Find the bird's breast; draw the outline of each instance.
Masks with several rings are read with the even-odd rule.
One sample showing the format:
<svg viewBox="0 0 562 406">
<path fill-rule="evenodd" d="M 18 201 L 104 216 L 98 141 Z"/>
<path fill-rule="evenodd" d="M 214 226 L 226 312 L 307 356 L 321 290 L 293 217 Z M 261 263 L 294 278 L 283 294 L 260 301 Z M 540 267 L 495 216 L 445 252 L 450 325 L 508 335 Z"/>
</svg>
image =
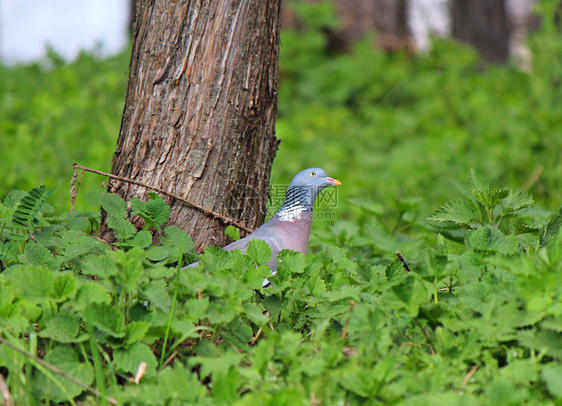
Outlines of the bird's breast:
<svg viewBox="0 0 562 406">
<path fill-rule="evenodd" d="M 288 249 L 306 254 L 307 251 L 310 233 L 311 221 L 304 219 L 298 219 L 290 222 L 284 221 L 279 221 L 275 226 L 280 244 L 280 249 Z"/>
</svg>

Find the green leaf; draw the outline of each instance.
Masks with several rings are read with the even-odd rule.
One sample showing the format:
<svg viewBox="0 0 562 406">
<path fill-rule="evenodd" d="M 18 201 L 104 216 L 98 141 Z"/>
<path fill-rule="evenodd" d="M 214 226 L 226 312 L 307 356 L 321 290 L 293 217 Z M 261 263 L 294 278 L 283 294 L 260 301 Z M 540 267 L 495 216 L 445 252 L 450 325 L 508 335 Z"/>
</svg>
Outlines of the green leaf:
<svg viewBox="0 0 562 406">
<path fill-rule="evenodd" d="M 479 212 L 476 210 L 471 202 L 467 200 L 458 200 L 449 202 L 441 207 L 433 213 L 429 220 L 439 222 L 452 222 L 458 224 L 468 225 L 470 223 L 478 220 L 479 216 Z"/>
<path fill-rule="evenodd" d="M 253 303 L 245 303 L 243 307 L 244 309 L 244 313 L 248 319 L 257 325 L 261 326 L 268 322 L 269 318 L 262 312 L 262 308 L 260 308 L 257 304 Z"/>
<path fill-rule="evenodd" d="M 225 404 L 234 404 L 240 397 L 238 389 L 241 383 L 241 377 L 239 372 L 235 369 L 231 369 L 224 372 L 215 374 L 213 378 L 213 384 L 212 391 L 214 398 Z"/>
<path fill-rule="evenodd" d="M 13 215 L 12 219 L 12 223 L 20 227 L 27 228 L 33 225 L 37 225 L 37 221 L 36 217 L 38 214 L 41 207 L 53 191 L 53 189 L 47 190 L 45 186 L 44 185 L 31 189 L 19 202 Z"/>
<path fill-rule="evenodd" d="M 117 274 L 118 270 L 114 255 L 110 253 L 103 255 L 95 255 L 89 256 L 83 264 L 83 273 L 89 275 L 95 276 L 102 279 L 107 279 L 111 276 Z"/>
<path fill-rule="evenodd" d="M 120 197 L 114 194 L 110 193 L 104 193 L 100 195 L 100 199 L 102 207 L 111 217 L 115 217 L 123 219 L 127 219 L 127 203 Z"/>
<path fill-rule="evenodd" d="M 323 280 L 318 277 L 312 277 L 307 280 L 307 281 L 305 285 L 306 287 L 309 291 L 311 296 L 317 296 L 325 292 L 326 292 L 327 288 L 326 289 L 326 284 Z"/>
<path fill-rule="evenodd" d="M 152 237 L 151 233 L 147 230 L 142 230 L 138 232 L 137 232 L 134 237 L 130 240 L 128 242 L 131 246 L 136 247 L 143 248 L 148 248 L 152 243 Z"/>
<path fill-rule="evenodd" d="M 78 257 L 87 253 L 94 252 L 100 244 L 95 239 L 88 236 L 77 230 L 65 230 L 60 235 L 60 237 L 51 238 L 51 244 L 56 245 L 57 247 L 57 253 L 62 254 L 61 262 L 66 262 Z"/>
<path fill-rule="evenodd" d="M 225 267 L 229 261 L 229 257 L 228 253 L 221 248 L 214 247 L 208 246 L 205 250 L 204 254 L 200 258 L 200 264 L 203 264 L 205 269 L 211 272 L 220 270 L 225 268 Z"/>
<path fill-rule="evenodd" d="M 158 383 L 163 393 L 167 394 L 171 399 L 175 399 L 186 404 L 196 404 L 198 396 L 204 396 L 207 392 L 208 388 L 202 385 L 197 378 L 197 374 L 191 371 L 191 368 L 185 368 L 178 360 L 174 364 L 173 368 L 165 368 L 159 375 Z"/>
<path fill-rule="evenodd" d="M 391 288 L 394 293 L 404 304 L 410 315 L 410 316 L 415 317 L 418 315 L 421 305 L 429 299 L 429 295 L 426 287 L 419 282 L 414 278 L 410 276 L 403 281 L 402 283 Z"/>
<path fill-rule="evenodd" d="M 528 194 L 524 192 L 520 191 L 514 191 L 510 190 L 508 196 L 502 200 L 503 213 L 507 214 L 515 212 L 521 209 L 533 206 L 534 202 L 532 197 Z"/>
<path fill-rule="evenodd" d="M 238 315 L 232 308 L 219 305 L 220 304 L 210 303 L 208 308 L 207 315 L 208 318 L 211 323 L 215 324 L 230 323 Z"/>
<path fill-rule="evenodd" d="M 116 238 L 121 241 L 127 240 L 135 235 L 137 230 L 134 225 L 124 218 L 113 216 L 109 216 L 107 223 L 108 227 L 112 229 L 114 233 Z"/>
<path fill-rule="evenodd" d="M 13 281 L 15 285 L 25 292 L 26 298 L 30 299 L 51 297 L 54 291 L 54 280 L 53 273 L 44 267 L 32 266 L 25 267 L 21 266 L 12 268 L 4 273 L 7 279 Z"/>
<path fill-rule="evenodd" d="M 111 303 L 111 296 L 109 295 L 108 288 L 102 284 L 98 282 L 91 281 L 87 279 L 80 281 L 80 285 L 75 298 L 75 310 L 82 310 L 87 308 L 93 303 Z"/>
<path fill-rule="evenodd" d="M 506 236 L 499 230 L 493 227 L 488 226 L 472 231 L 468 236 L 468 242 L 473 249 L 480 251 L 497 252 L 506 255 L 511 255 L 516 253 L 518 249 L 518 244 L 517 239 L 513 236 Z"/>
<path fill-rule="evenodd" d="M 486 395 L 490 403 L 490 404 L 503 405 L 521 405 L 526 397 L 526 391 L 522 388 L 518 388 L 516 384 L 510 382 L 504 378 L 501 378 L 490 383 L 486 389 Z"/>
<path fill-rule="evenodd" d="M 542 327 L 562 333 L 562 316 L 558 316 L 560 317 L 556 317 L 542 321 L 541 324 Z"/>
<path fill-rule="evenodd" d="M 0 261 L 5 262 L 3 263 L 8 265 L 17 263 L 19 260 L 20 250 L 21 244 L 10 240 L 3 243 L 0 240 Z"/>
<path fill-rule="evenodd" d="M 203 319 L 206 315 L 207 309 L 209 305 L 209 297 L 204 297 L 201 299 L 191 299 L 186 301 L 184 305 L 185 307 L 185 312 L 188 316 L 194 320 L 198 320 Z"/>
<path fill-rule="evenodd" d="M 54 282 L 54 293 L 53 297 L 55 298 L 57 302 L 62 302 L 68 298 L 73 296 L 77 289 L 77 279 L 73 274 L 69 272 L 65 272 L 57 276 Z"/>
<path fill-rule="evenodd" d="M 336 290 L 332 290 L 324 293 L 322 296 L 326 297 L 330 302 L 337 302 L 343 300 L 351 300 L 359 301 L 360 297 L 359 288 L 351 286 L 342 286 Z"/>
<path fill-rule="evenodd" d="M 167 259 L 171 262 L 177 262 L 180 254 L 180 247 L 183 255 L 190 254 L 194 259 L 196 255 L 193 242 L 193 241 L 189 235 L 184 231 L 176 227 L 170 227 L 172 226 L 164 228 L 164 235 L 161 241 L 161 247 L 156 247 L 154 246 L 149 248 L 150 254 L 149 260 L 160 260 L 155 258 L 162 256 L 163 252 L 167 252 Z M 161 258 L 165 259 L 166 257 Z"/>
<path fill-rule="evenodd" d="M 143 292 L 143 296 L 150 302 L 150 306 L 160 310 L 166 313 L 170 311 L 172 301 L 169 289 L 167 289 L 167 284 L 165 280 L 156 280 L 152 281 L 145 286 Z"/>
<path fill-rule="evenodd" d="M 35 243 L 30 243 L 25 245 L 24 253 L 18 256 L 18 258 L 22 264 L 27 265 L 47 265 L 47 266 L 53 262 L 53 256 L 52 252 L 43 246 Z"/>
<path fill-rule="evenodd" d="M 281 268 L 281 272 L 286 272 L 289 274 L 295 274 L 304 272 L 306 264 L 305 256 L 301 253 L 295 251 L 287 250 L 282 250 L 278 257 L 279 268 Z"/>
<path fill-rule="evenodd" d="M 120 265 L 118 273 L 115 275 L 115 279 L 125 293 L 133 293 L 138 287 L 138 283 L 144 274 L 142 262 L 145 257 L 145 251 L 139 248 L 135 247 L 127 252 L 117 251 L 112 255 L 116 256 L 118 264 Z"/>
<path fill-rule="evenodd" d="M 247 283 L 248 286 L 254 289 L 261 289 L 263 284 L 264 278 L 269 278 L 272 274 L 271 269 L 265 264 L 258 267 L 251 267 L 245 271 L 242 280 Z"/>
<path fill-rule="evenodd" d="M 162 198 L 157 193 L 149 193 L 149 201 L 144 202 L 137 198 L 133 198 L 131 201 L 131 207 L 133 211 L 132 215 L 137 215 L 143 218 L 147 224 L 159 228 L 163 226 L 167 222 L 170 215 L 170 208 Z"/>
<path fill-rule="evenodd" d="M 518 224 L 515 224 L 512 230 L 513 235 L 517 235 L 529 233 L 536 233 L 540 230 L 536 227 L 530 226 L 526 224 L 520 223 L 516 223 Z"/>
<path fill-rule="evenodd" d="M 231 238 L 236 241 L 240 239 L 240 231 L 238 228 L 231 225 L 230 225 L 226 227 L 225 231 L 225 235 Z"/>
<path fill-rule="evenodd" d="M 503 199 L 507 197 L 510 192 L 504 188 L 502 189 L 492 188 L 486 180 L 482 177 L 472 168 L 469 172 L 469 176 L 468 189 L 472 196 L 487 209 L 490 210 L 500 203 Z"/>
<path fill-rule="evenodd" d="M 337 247 L 333 245 L 324 245 L 324 253 L 330 258 L 331 262 L 337 266 L 344 271 L 346 275 L 354 277 L 357 269 L 357 264 L 348 258 L 347 253 L 343 248 Z"/>
<path fill-rule="evenodd" d="M 546 383 L 549 392 L 556 398 L 562 398 L 562 365 L 556 364 L 552 364 L 544 367 L 541 373 L 542 378 Z"/>
<path fill-rule="evenodd" d="M 84 316 L 86 322 L 94 326 L 102 332 L 118 338 L 123 337 L 125 334 L 124 318 L 122 313 L 115 307 L 105 303 L 92 303 L 85 309 Z"/>
<path fill-rule="evenodd" d="M 547 245 L 552 239 L 554 237 L 558 235 L 558 232 L 562 226 L 562 205 L 559 209 L 558 213 L 554 214 L 550 219 L 546 225 L 540 230 L 539 235 L 539 244 L 543 247 Z"/>
<path fill-rule="evenodd" d="M 149 267 L 145 267 L 144 270 L 145 275 L 151 280 L 167 279 L 171 278 L 175 275 L 176 269 L 169 267 L 164 266 L 166 265 L 159 263 L 161 264 L 155 264 Z"/>
<path fill-rule="evenodd" d="M 135 375 L 138 370 L 141 363 L 143 362 L 147 364 L 146 377 L 152 377 L 156 375 L 157 360 L 149 347 L 141 343 L 136 343 L 125 349 L 119 349 L 115 351 L 113 355 L 115 368 L 122 371 Z"/>
<path fill-rule="evenodd" d="M 46 320 L 45 323 L 46 328 L 38 333 L 40 337 L 49 338 L 62 343 L 72 343 L 77 342 L 76 336 L 78 335 L 79 329 L 79 318 L 72 314 L 59 314 L 51 317 Z M 85 341 L 86 337 L 83 338 Z"/>
<path fill-rule="evenodd" d="M 254 239 L 249 242 L 247 250 L 247 254 L 258 266 L 267 263 L 271 257 L 271 249 L 265 241 L 257 239 Z"/>
<path fill-rule="evenodd" d="M 11 208 L 15 208 L 20 201 L 29 193 L 23 190 L 11 190 L 6 196 L 3 201 L 3 203 L 6 207 Z"/>
<path fill-rule="evenodd" d="M 126 332 L 125 331 L 124 344 L 129 345 L 138 342 L 142 340 L 147 332 L 150 326 L 148 322 L 137 321 L 133 321 L 125 326 Z"/>
<path fill-rule="evenodd" d="M 539 350 L 545 350 L 547 354 L 553 357 L 559 361 L 562 361 L 562 334 L 552 330 L 545 330 L 543 331 L 520 331 L 518 337 L 519 341 L 523 346 Z"/>
<path fill-rule="evenodd" d="M 245 355 L 232 351 L 234 350 L 229 350 L 224 354 L 217 357 L 207 357 L 201 356 L 191 357 L 188 361 L 188 365 L 192 366 L 201 365 L 201 376 L 203 377 L 212 376 L 214 373 L 227 371 L 228 369 L 237 365 L 241 362 Z"/>
<path fill-rule="evenodd" d="M 348 368 L 340 370 L 335 374 L 336 382 L 348 391 L 357 395 L 364 398 L 368 397 L 368 385 L 365 381 L 365 377 L 361 376 L 359 372 L 348 367 Z"/>
<path fill-rule="evenodd" d="M 158 246 L 151 246 L 147 249 L 146 253 L 146 257 L 151 261 L 152 261 L 156 262 L 161 261 L 169 257 L 170 253 L 168 249 L 164 247 Z"/>
<path fill-rule="evenodd" d="M 88 363 L 80 362 L 78 355 L 72 347 L 65 345 L 59 345 L 47 353 L 45 360 L 51 364 L 61 369 L 67 374 L 87 385 L 93 384 L 94 374 L 93 369 Z M 69 401 L 63 391 L 48 378 L 44 374 L 39 374 L 36 388 L 43 394 L 44 398 L 50 398 L 58 402 Z M 84 389 L 61 376 L 55 375 L 57 379 L 61 382 L 71 397 L 75 397 L 82 393 Z"/>
</svg>

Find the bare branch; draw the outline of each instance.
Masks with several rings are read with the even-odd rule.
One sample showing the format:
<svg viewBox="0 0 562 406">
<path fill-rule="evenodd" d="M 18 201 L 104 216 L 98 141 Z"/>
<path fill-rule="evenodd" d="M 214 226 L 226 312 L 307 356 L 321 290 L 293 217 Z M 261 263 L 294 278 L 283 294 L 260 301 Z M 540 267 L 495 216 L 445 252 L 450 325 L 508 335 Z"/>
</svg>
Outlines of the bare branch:
<svg viewBox="0 0 562 406">
<path fill-rule="evenodd" d="M 166 191 L 158 187 L 152 186 L 142 182 L 93 169 L 74 163 L 73 166 L 74 168 L 108 177 L 110 179 L 114 179 L 120 181 L 137 185 L 157 192 L 177 200 L 204 213 L 209 216 L 220 220 L 225 224 L 231 224 L 249 233 L 253 233 L 253 229 L 231 218 L 205 208 L 198 204 Z"/>
<path fill-rule="evenodd" d="M 395 252 L 395 253 L 403 265 L 404 269 L 408 272 L 411 272 L 411 270 L 405 259 L 402 254 L 398 251 Z"/>
</svg>

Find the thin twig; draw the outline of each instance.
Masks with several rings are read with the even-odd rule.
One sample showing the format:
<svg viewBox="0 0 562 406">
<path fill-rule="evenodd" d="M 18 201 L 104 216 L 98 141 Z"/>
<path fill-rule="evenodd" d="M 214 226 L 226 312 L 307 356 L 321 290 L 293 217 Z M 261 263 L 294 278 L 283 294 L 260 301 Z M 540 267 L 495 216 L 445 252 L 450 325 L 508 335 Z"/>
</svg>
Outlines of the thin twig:
<svg viewBox="0 0 562 406">
<path fill-rule="evenodd" d="M 32 241 L 37 244 L 37 241 L 32 234 L 31 231 L 28 231 L 29 236 Z"/>
<path fill-rule="evenodd" d="M 263 330 L 263 329 L 261 326 L 258 331 L 254 337 L 252 339 L 250 345 L 253 346 L 254 346 L 256 342 L 261 334 Z"/>
<path fill-rule="evenodd" d="M 268 324 L 269 324 L 270 329 L 273 331 L 275 331 L 275 329 L 271 321 L 270 317 L 270 313 L 268 310 L 266 313 L 266 317 L 268 317 L 270 319 Z"/>
<path fill-rule="evenodd" d="M 255 230 L 233 219 L 205 208 L 197 203 L 192 202 L 158 187 L 152 186 L 142 182 L 93 169 L 74 163 L 73 166 L 74 168 L 101 175 L 116 180 L 133 184 L 152 190 L 156 191 L 162 194 L 175 199 L 187 205 L 200 211 L 209 216 L 221 220 L 225 225 L 231 224 L 251 234 Z"/>
<path fill-rule="evenodd" d="M 0 394 L 2 395 L 3 401 L 3 406 L 13 406 L 14 404 L 12 400 L 12 396 L 11 395 L 8 387 L 2 375 L 0 373 Z"/>
<path fill-rule="evenodd" d="M 178 350 L 174 350 L 171 355 L 167 358 L 160 368 L 161 369 L 163 369 L 172 362 L 174 358 L 178 355 L 179 351 Z"/>
<path fill-rule="evenodd" d="M 543 165 L 539 164 L 535 169 L 528 180 L 525 183 L 522 187 L 521 190 L 526 192 L 528 190 L 537 182 L 541 175 L 544 169 Z"/>
<path fill-rule="evenodd" d="M 114 250 L 117 250 L 117 247 L 114 246 L 109 243 L 101 238 L 94 235 L 91 235 L 90 237 L 108 246 Z"/>
<path fill-rule="evenodd" d="M 395 252 L 395 253 L 403 265 L 404 269 L 408 272 L 411 272 L 411 270 L 402 254 L 398 251 Z"/>
<path fill-rule="evenodd" d="M 475 364 L 469 371 L 465 377 L 462 383 L 462 386 L 465 387 L 469 381 L 478 369 L 479 369 L 480 365 L 481 364 Z"/>
<path fill-rule="evenodd" d="M 416 346 L 417 344 L 415 342 L 411 341 L 407 342 L 405 342 L 400 345 L 399 349 L 401 349 L 407 346 Z"/>
<path fill-rule="evenodd" d="M 351 300 L 350 302 L 349 315 L 347 319 L 343 330 L 341 336 L 342 340 L 346 338 L 349 325 L 351 317 L 351 314 L 356 303 L 354 300 Z"/>
<path fill-rule="evenodd" d="M 299 341 L 299 344 L 302 344 L 305 340 L 311 336 L 313 332 L 311 331 L 309 331 L 308 334 Z"/>
<path fill-rule="evenodd" d="M 77 179 L 77 169 L 75 166 L 74 169 L 73 176 L 70 183 L 71 187 L 70 191 L 71 201 L 72 206 L 71 207 L 70 212 L 74 211 L 76 199 L 79 187 L 84 175 L 84 171 L 82 171 L 79 179 Z"/>
<path fill-rule="evenodd" d="M 28 352 L 18 347 L 2 337 L 0 337 L 0 342 L 6 345 L 12 349 L 20 353 L 26 357 L 31 359 L 49 370 L 65 378 L 75 384 L 95 395 L 99 397 L 103 396 L 101 392 L 94 388 L 69 375 L 64 371 L 59 368 Z M 106 400 L 110 403 L 116 405 L 118 404 L 117 400 L 111 397 L 106 397 Z"/>
</svg>

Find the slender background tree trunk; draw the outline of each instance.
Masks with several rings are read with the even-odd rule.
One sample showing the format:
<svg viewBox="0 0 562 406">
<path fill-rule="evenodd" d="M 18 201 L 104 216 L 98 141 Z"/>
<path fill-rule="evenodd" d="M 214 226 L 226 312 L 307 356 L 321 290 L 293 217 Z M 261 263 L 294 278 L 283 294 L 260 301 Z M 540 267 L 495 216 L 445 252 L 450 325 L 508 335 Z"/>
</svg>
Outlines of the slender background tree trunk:
<svg viewBox="0 0 562 406">
<path fill-rule="evenodd" d="M 503 62 L 508 59 L 510 31 L 505 4 L 504 0 L 452 0 L 452 8 L 453 36 L 457 39 L 470 43 L 478 50 L 486 60 L 493 62 Z"/>
<path fill-rule="evenodd" d="M 152 1 L 136 1 L 133 20 L 133 45 L 127 94 L 121 128 L 113 160 L 112 173 L 147 183 L 181 196 L 217 213 L 232 217 L 251 227 L 259 225 L 264 219 L 271 167 L 278 145 L 274 132 L 277 103 L 279 24 L 279 0 L 256 1 L 248 0 L 179 1 L 156 0 Z M 202 249 L 208 245 L 221 245 L 227 242 L 224 234 L 225 224 L 177 201 L 167 199 L 171 206 L 170 224 L 186 230 L 193 238 L 197 249 Z M 109 190 L 129 200 L 133 197 L 145 198 L 147 193 L 144 188 L 121 182 L 111 182 Z M 112 239 L 109 230 L 102 228 L 102 237 Z"/>
<path fill-rule="evenodd" d="M 328 37 L 327 50 L 334 53 L 350 51 L 355 41 L 363 39 L 367 34 L 376 32 L 376 46 L 389 50 L 412 48 L 412 43 L 408 23 L 408 0 L 329 0 L 334 4 L 335 10 L 341 22 L 341 28 L 327 30 Z M 293 10 L 292 5 L 298 3 L 317 3 L 322 2 L 326 0 L 283 0 L 281 23 L 283 28 L 290 27 L 296 29 L 301 29 L 303 24 Z"/>
<path fill-rule="evenodd" d="M 363 38 L 369 32 L 377 32 L 377 46 L 389 50 L 408 48 L 410 43 L 407 15 L 407 0 L 333 0 L 342 22 L 342 29 L 331 36 L 332 46 L 337 48 L 337 44 L 343 44 L 343 48 L 349 48 L 353 42 Z"/>
</svg>

